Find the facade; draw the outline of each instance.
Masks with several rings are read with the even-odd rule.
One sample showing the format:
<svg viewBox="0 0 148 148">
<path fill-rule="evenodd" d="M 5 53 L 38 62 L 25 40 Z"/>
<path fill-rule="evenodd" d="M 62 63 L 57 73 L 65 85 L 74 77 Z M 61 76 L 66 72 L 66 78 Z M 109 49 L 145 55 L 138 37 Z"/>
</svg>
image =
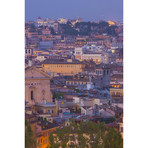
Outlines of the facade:
<svg viewBox="0 0 148 148">
<path fill-rule="evenodd" d="M 80 62 L 50 62 L 46 61 L 42 64 L 42 68 L 45 72 L 49 73 L 51 76 L 62 75 L 75 75 L 82 72 L 84 67 L 85 67 L 85 64 L 84 64 Z"/>
<path fill-rule="evenodd" d="M 46 103 L 46 100 L 45 102 L 44 99 L 42 103 L 37 103 L 33 106 L 34 110 L 35 115 L 36 114 L 39 114 L 40 116 L 41 117 L 45 117 L 46 119 L 46 116 L 56 116 L 57 114 L 57 108 L 55 104 L 53 103 Z"/>
<path fill-rule="evenodd" d="M 106 63 L 106 65 L 109 61 L 109 57 L 108 59 L 109 55 L 109 54 L 105 52 L 103 52 L 101 50 L 97 49 L 99 50 L 96 52 L 95 50 L 95 52 L 91 51 L 87 51 L 87 48 L 86 50 L 82 47 L 79 47 L 75 48 L 75 59 L 77 59 L 81 61 L 88 60 L 86 61 L 91 60 L 92 60 L 96 63 Z M 101 51 L 101 52 L 98 52 L 99 51 Z"/>
<path fill-rule="evenodd" d="M 81 47 L 87 44 L 87 42 L 85 38 L 77 38 L 75 41 L 75 46 L 77 47 Z"/>
<path fill-rule="evenodd" d="M 45 49 L 49 49 L 53 47 L 53 41 L 41 41 L 40 44 L 40 48 L 41 50 Z"/>
<path fill-rule="evenodd" d="M 25 51 L 25 58 L 30 57 L 33 55 L 33 49 L 29 48 L 26 48 Z"/>
<path fill-rule="evenodd" d="M 123 85 L 121 84 L 114 84 L 110 85 L 110 95 L 112 96 L 112 100 L 114 100 L 119 99 L 117 100 L 122 99 L 123 99 Z"/>
<path fill-rule="evenodd" d="M 36 25 L 37 27 L 45 25 L 44 26 L 52 27 L 56 32 L 57 32 L 59 28 L 59 23 L 57 21 L 53 20 L 49 20 L 48 18 L 45 20 L 44 20 L 39 17 L 37 20 Z"/>
<path fill-rule="evenodd" d="M 42 61 L 46 60 L 46 59 L 45 55 L 38 55 L 37 58 L 38 61 L 42 62 Z"/>
<path fill-rule="evenodd" d="M 81 47 L 77 47 L 79 48 L 75 48 L 75 59 L 82 60 L 80 61 L 87 60 L 91 60 L 91 58 L 94 62 L 99 63 L 102 61 L 102 58 L 100 53 L 84 53 L 84 49 Z"/>
<path fill-rule="evenodd" d="M 57 129 L 57 127 L 47 128 L 49 129 L 44 129 L 41 127 L 39 127 L 37 128 L 41 128 L 39 132 L 37 134 L 37 148 L 46 148 L 50 146 L 50 143 L 49 138 L 50 134 L 52 131 Z"/>
<path fill-rule="evenodd" d="M 108 65 L 98 64 L 100 65 L 96 65 L 96 69 L 95 70 L 96 74 L 102 77 L 102 86 L 104 87 L 108 87 L 109 89 L 110 81 L 110 67 L 109 69 Z"/>
<path fill-rule="evenodd" d="M 52 94 L 50 90 L 50 79 L 49 75 L 48 75 L 45 73 L 34 67 L 33 67 L 26 69 L 25 74 L 25 101 L 29 103 L 30 104 L 35 104 L 36 102 L 40 103 L 44 100 L 46 100 L 46 102 L 52 102 Z"/>
</svg>

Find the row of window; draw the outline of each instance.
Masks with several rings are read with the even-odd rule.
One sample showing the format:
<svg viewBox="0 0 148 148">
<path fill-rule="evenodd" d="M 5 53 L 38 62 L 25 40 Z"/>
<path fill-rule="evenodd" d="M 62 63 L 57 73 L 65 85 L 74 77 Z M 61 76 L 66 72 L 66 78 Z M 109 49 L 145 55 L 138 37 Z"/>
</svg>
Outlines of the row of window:
<svg viewBox="0 0 148 148">
<path fill-rule="evenodd" d="M 115 88 L 119 88 L 123 86 L 121 85 L 111 85 L 111 87 Z"/>
<path fill-rule="evenodd" d="M 103 70 L 105 71 L 100 70 L 96 70 L 96 74 L 105 74 L 103 75 L 107 74 L 108 75 L 109 74 L 109 70 Z"/>
<path fill-rule="evenodd" d="M 111 94 L 114 98 L 115 96 L 118 97 L 123 96 L 123 94 L 119 92 L 114 93 L 116 92 L 112 92 Z"/>
<path fill-rule="evenodd" d="M 29 50 L 24 51 L 27 53 L 25 54 L 29 53 L 30 54 L 31 53 L 31 49 Z"/>
<path fill-rule="evenodd" d="M 102 71 L 100 70 L 96 70 L 96 74 L 102 74 Z"/>
<path fill-rule="evenodd" d="M 80 68 L 82 66 L 80 65 L 52 65 L 49 67 L 53 67 L 58 68 L 56 67 L 61 68 L 59 67 L 64 68 Z M 44 67 L 44 66 L 43 65 L 43 67 Z"/>
<path fill-rule="evenodd" d="M 38 139 L 37 143 L 40 144 L 47 144 L 47 139 L 43 140 L 42 139 Z"/>
<path fill-rule="evenodd" d="M 41 114 L 45 113 L 52 114 L 54 111 L 51 109 L 47 111 L 45 110 L 39 109 L 38 108 L 37 113 Z"/>
<path fill-rule="evenodd" d="M 83 57 L 83 60 L 89 60 L 87 59 L 92 60 L 90 59 L 96 60 L 101 62 L 101 59 L 98 59 L 98 57 Z"/>
<path fill-rule="evenodd" d="M 85 84 L 89 84 L 89 82 L 66 82 L 68 86 L 69 85 L 76 85 Z"/>
<path fill-rule="evenodd" d="M 76 54 L 81 54 L 81 52 L 76 52 Z"/>
<path fill-rule="evenodd" d="M 38 83 L 27 83 L 24 85 L 29 85 L 32 86 L 40 84 Z"/>
</svg>

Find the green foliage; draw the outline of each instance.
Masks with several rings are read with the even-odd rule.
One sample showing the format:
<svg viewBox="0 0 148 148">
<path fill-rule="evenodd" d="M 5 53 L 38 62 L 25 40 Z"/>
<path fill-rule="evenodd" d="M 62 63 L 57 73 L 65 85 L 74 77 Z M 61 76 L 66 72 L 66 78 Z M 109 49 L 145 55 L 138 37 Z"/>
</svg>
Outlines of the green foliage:
<svg viewBox="0 0 148 148">
<path fill-rule="evenodd" d="M 78 93 L 80 93 L 80 90 L 75 88 L 74 91 Z"/>
<path fill-rule="evenodd" d="M 107 134 L 104 139 L 104 148 L 122 148 L 123 146 L 123 140 L 119 132 L 118 132 L 114 129 L 109 129 Z"/>
<path fill-rule="evenodd" d="M 78 124 L 77 124 L 73 121 L 72 120 L 70 126 L 67 126 L 61 129 L 58 129 L 50 134 L 49 141 L 50 139 L 51 147 L 54 148 L 60 146 L 63 148 L 69 147 L 80 148 L 85 148 L 89 147 L 94 148 L 122 148 L 123 146 L 123 140 L 120 133 L 117 131 L 116 130 L 107 128 L 104 123 L 99 123 L 99 124 L 89 121 L 85 122 L 81 122 Z"/>
<path fill-rule="evenodd" d="M 113 36 L 117 36 L 116 30 L 117 26 L 111 26 L 107 28 L 106 31 L 107 34 Z"/>
<path fill-rule="evenodd" d="M 33 132 L 27 120 L 25 120 L 25 148 L 36 148 L 36 142 L 33 138 Z"/>
<path fill-rule="evenodd" d="M 72 27 L 70 22 L 67 22 L 67 24 L 61 24 L 61 26 L 63 34 L 68 35 L 78 35 L 78 31 L 76 30 Z"/>
<path fill-rule="evenodd" d="M 54 93 L 53 96 L 54 101 L 56 99 L 60 99 L 64 97 L 64 94 L 62 93 Z"/>
<path fill-rule="evenodd" d="M 100 27 L 109 27 L 109 26 L 108 22 L 102 21 L 100 21 L 99 24 Z"/>
</svg>

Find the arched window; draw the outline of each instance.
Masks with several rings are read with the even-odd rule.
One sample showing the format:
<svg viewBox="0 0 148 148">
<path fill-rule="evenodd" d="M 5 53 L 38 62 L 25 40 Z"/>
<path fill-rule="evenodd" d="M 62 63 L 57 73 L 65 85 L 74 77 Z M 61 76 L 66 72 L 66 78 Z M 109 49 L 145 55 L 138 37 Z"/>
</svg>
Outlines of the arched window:
<svg viewBox="0 0 148 148">
<path fill-rule="evenodd" d="M 31 91 L 31 100 L 34 100 L 33 95 L 33 91 Z"/>
</svg>

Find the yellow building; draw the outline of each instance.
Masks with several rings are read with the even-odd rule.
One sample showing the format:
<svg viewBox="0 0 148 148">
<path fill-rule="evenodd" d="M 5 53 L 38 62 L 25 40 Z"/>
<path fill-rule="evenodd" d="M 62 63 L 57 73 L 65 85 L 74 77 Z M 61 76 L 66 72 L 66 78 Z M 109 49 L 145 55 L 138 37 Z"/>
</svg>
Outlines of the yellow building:
<svg viewBox="0 0 148 148">
<path fill-rule="evenodd" d="M 77 47 L 81 47 L 87 44 L 87 42 L 85 38 L 77 38 L 75 41 L 75 46 Z"/>
<path fill-rule="evenodd" d="M 44 129 L 38 134 L 37 139 L 37 148 L 45 148 L 50 147 L 50 143 L 49 138 L 50 134 L 52 131 L 57 129 L 59 127 L 52 127 L 54 128 Z"/>
<path fill-rule="evenodd" d="M 84 67 L 85 69 L 85 64 L 81 62 L 55 62 L 45 61 L 42 65 L 42 69 L 46 72 L 50 74 L 51 76 L 62 75 L 74 75 L 82 72 L 83 70 Z"/>
<path fill-rule="evenodd" d="M 121 84 L 112 84 L 110 87 L 110 94 L 112 97 L 112 99 L 123 99 L 123 85 Z"/>
</svg>

